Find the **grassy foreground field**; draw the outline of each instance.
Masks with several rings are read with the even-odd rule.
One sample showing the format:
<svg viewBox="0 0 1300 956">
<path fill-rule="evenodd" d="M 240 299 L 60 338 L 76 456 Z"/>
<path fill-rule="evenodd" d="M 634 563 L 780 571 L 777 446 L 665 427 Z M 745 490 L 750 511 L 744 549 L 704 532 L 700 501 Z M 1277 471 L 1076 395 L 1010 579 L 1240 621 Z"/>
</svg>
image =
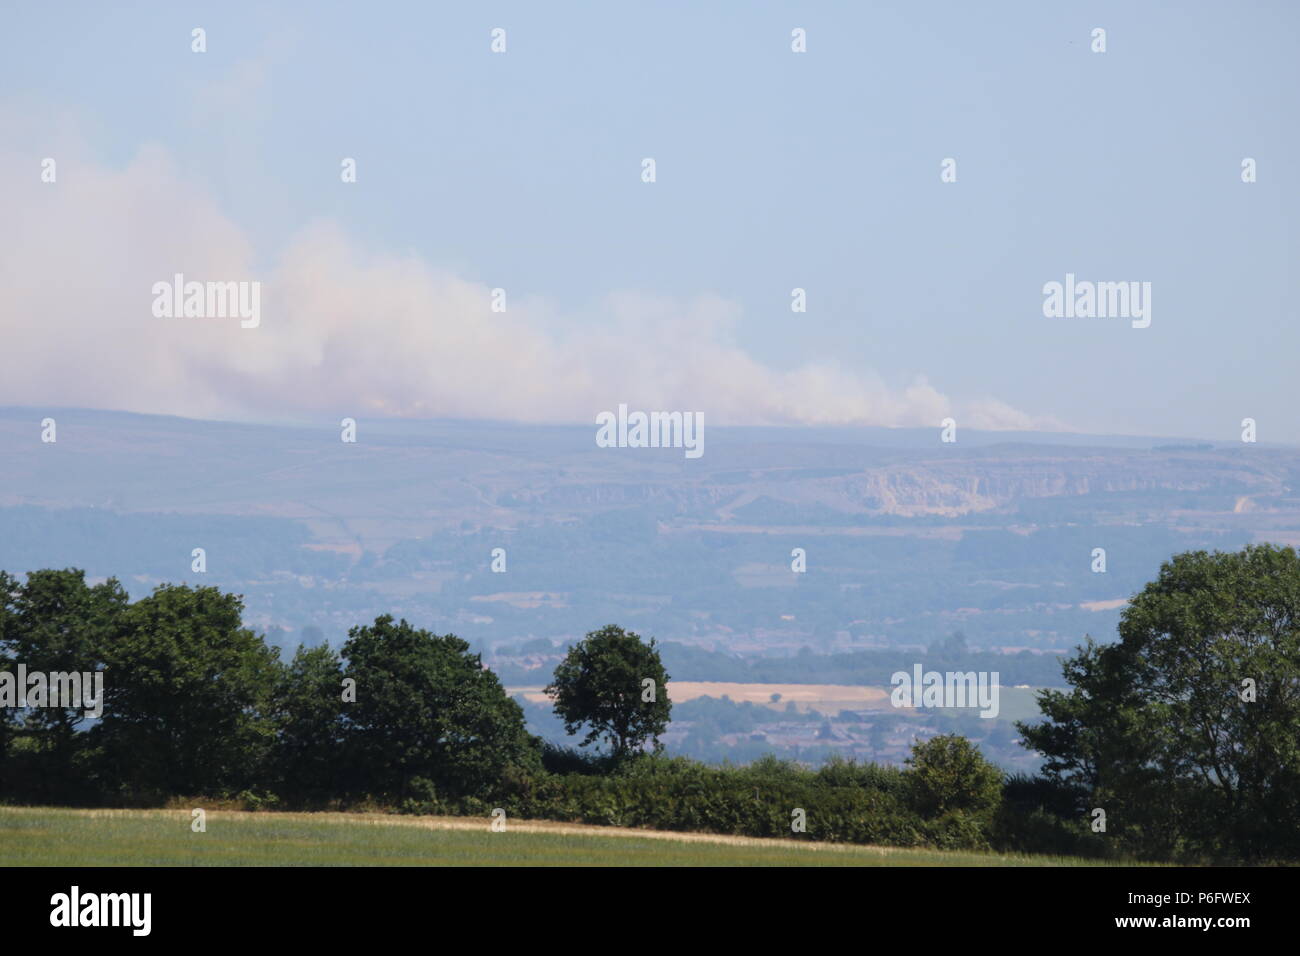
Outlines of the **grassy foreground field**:
<svg viewBox="0 0 1300 956">
<path fill-rule="evenodd" d="M 667 833 L 531 821 L 508 822 L 505 832 L 492 832 L 486 819 L 394 816 L 380 814 L 207 812 L 205 833 L 192 833 L 190 812 L 171 810 L 87 810 L 0 807 L 0 866 L 198 866 L 279 865 L 310 866 L 353 865 L 452 866 L 468 865 L 555 866 L 609 865 L 662 866 L 810 865 L 815 866 L 1025 866 L 1087 865 L 1090 860 L 850 846 L 697 834 Z"/>
</svg>

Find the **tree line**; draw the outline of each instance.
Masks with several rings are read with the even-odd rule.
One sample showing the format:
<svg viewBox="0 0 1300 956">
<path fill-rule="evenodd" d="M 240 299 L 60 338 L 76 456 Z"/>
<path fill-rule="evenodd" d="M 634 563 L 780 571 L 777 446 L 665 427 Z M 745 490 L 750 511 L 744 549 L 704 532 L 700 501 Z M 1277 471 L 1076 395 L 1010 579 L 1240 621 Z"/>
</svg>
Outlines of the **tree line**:
<svg viewBox="0 0 1300 956">
<path fill-rule="evenodd" d="M 577 748 L 554 748 L 528 733 L 521 708 L 463 639 L 429 632 L 387 615 L 351 629 L 342 647 L 300 647 L 289 661 L 242 622 L 242 598 L 210 587 L 165 584 L 133 603 L 116 579 L 90 585 L 80 569 L 32 571 L 22 580 L 0 571 L 0 677 L 22 663 L 28 672 L 103 671 L 102 715 L 94 720 L 76 705 L 0 707 L 0 800 L 13 803 L 137 806 L 188 800 L 234 800 L 251 807 L 372 808 L 404 812 L 485 814 L 498 807 L 513 816 L 808 839 L 1170 860 L 1283 860 L 1300 858 L 1300 560 L 1292 549 L 1261 545 L 1233 553 L 1191 552 L 1174 556 L 1125 609 L 1117 643 L 1086 642 L 1062 667 L 1069 690 L 1039 692 L 1043 720 L 1018 724 L 1025 745 L 1046 758 L 1041 775 L 1006 777 L 963 737 L 946 734 L 915 745 L 905 768 L 836 760 L 815 771 L 770 757 L 745 766 L 711 766 L 663 755 L 658 741 L 672 717 L 657 643 L 612 625 L 592 632 L 568 650 L 547 689 Z"/>
</svg>

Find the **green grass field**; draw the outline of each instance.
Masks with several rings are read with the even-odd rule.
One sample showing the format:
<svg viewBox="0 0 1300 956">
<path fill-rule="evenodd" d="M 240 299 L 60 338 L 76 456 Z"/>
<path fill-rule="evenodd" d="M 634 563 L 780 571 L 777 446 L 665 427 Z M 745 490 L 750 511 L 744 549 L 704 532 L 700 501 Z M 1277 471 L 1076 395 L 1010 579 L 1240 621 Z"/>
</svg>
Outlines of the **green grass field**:
<svg viewBox="0 0 1300 956">
<path fill-rule="evenodd" d="M 329 866 L 352 865 L 447 866 L 581 866 L 585 865 L 672 866 L 788 866 L 1018 866 L 1087 865 L 1091 860 L 893 849 L 693 835 L 647 836 L 635 831 L 530 822 L 509 823 L 505 832 L 491 832 L 487 820 L 347 814 L 208 812 L 206 833 L 192 833 L 189 811 L 122 811 L 0 807 L 0 866 L 238 866 L 242 865 Z"/>
</svg>

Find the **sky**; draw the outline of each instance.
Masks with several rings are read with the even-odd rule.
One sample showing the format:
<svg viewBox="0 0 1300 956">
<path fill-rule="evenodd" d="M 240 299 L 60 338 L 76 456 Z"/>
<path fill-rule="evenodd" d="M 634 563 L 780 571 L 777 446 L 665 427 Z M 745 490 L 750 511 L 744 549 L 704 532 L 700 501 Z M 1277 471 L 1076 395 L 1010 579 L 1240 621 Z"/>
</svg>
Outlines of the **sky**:
<svg viewBox="0 0 1300 956">
<path fill-rule="evenodd" d="M 73 406 L 264 422 L 393 415 L 584 423 L 615 407 L 702 411 L 710 424 L 854 424 L 1032 429 L 1233 439 L 1250 416 L 1262 441 L 1300 442 L 1296 260 L 1300 5 L 1292 3 L 531 3 L 2 4 L 0 15 L 0 405 Z M 1043 286 L 1070 273 L 1082 280 L 1150 282 L 1151 325 L 1135 329 L 1127 318 L 1046 318 Z M 153 285 L 179 272 L 189 280 L 260 282 L 260 321 L 155 316 Z M 1256 160 L 1256 182 L 1242 182 L 1242 159 Z M 791 311 L 794 288 L 806 290 L 807 311 Z M 806 52 L 792 52 L 792 30 L 806 30 Z M 505 53 L 491 51 L 493 29 L 505 30 Z M 505 289 L 505 312 L 492 311 L 492 289 Z M 344 158 L 356 160 L 356 182 L 340 176 Z M 193 29 L 205 30 L 206 52 L 193 52 Z M 940 178 L 947 158 L 956 160 L 956 182 Z M 643 159 L 655 160 L 655 182 L 643 182 Z"/>
</svg>

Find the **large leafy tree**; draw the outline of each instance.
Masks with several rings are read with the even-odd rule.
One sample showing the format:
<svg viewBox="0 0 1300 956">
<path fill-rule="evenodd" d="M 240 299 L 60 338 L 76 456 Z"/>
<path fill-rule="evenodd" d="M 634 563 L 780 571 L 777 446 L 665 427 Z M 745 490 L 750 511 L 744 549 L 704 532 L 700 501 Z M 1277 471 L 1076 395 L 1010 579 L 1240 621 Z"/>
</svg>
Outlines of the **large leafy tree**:
<svg viewBox="0 0 1300 956">
<path fill-rule="evenodd" d="M 416 781 L 425 780 L 447 795 L 486 798 L 495 793 L 511 770 L 540 768 L 540 742 L 526 732 L 522 708 L 506 694 L 497 677 L 482 664 L 467 642 L 453 635 L 439 636 L 384 614 L 371 625 L 352 628 L 342 651 L 347 662 L 344 674 L 355 681 L 356 702 L 345 704 L 349 741 L 364 788 L 375 795 L 396 798 L 417 795 Z"/>
<path fill-rule="evenodd" d="M 29 571 L 25 583 L 0 571 L 0 665 L 9 670 L 21 662 L 29 672 L 57 673 L 94 672 L 102 668 L 106 651 L 119 634 L 129 598 L 115 579 L 89 586 L 81 569 Z M 25 796 L 30 799 L 77 799 L 85 796 L 85 777 L 76 764 L 85 739 L 78 732 L 91 705 L 85 700 L 56 707 L 25 708 L 1 716 L 0 737 L 11 734 L 23 740 Z M 91 696 L 94 686 L 83 688 L 83 696 Z"/>
<path fill-rule="evenodd" d="M 666 689 L 669 680 L 653 638 L 647 643 L 636 634 L 613 624 L 587 634 L 583 640 L 573 645 L 555 670 L 553 681 L 545 690 L 555 701 L 554 712 L 563 719 L 568 734 L 576 734 L 585 724 L 587 732 L 580 745 L 586 746 L 603 738 L 608 742 L 616 759 L 621 759 L 652 741 L 659 748 L 658 737 L 666 728 L 670 718 L 671 704 Z"/>
<path fill-rule="evenodd" d="M 1099 645 L 1090 640 L 1064 667 L 1071 690 L 1039 693 L 1045 722 L 1019 726 L 1027 745 L 1045 755 L 1045 774 L 1076 792 L 1078 811 L 1105 810 L 1108 836 L 1124 849 L 1152 856 L 1186 852 L 1248 858 L 1300 855 L 1300 558 L 1293 549 L 1260 544 L 1234 553 L 1196 551 L 1174 556 L 1123 612 L 1117 644 Z"/>
<path fill-rule="evenodd" d="M 259 636 L 241 625 L 242 598 L 208 587 L 163 585 L 125 611 L 121 635 L 105 650 L 105 713 L 90 735 L 102 750 L 104 782 L 108 790 L 132 796 L 164 794 L 215 795 L 243 788 L 256 781 L 272 745 L 274 728 L 268 712 L 280 667 L 277 650 L 267 647 Z"/>
</svg>

